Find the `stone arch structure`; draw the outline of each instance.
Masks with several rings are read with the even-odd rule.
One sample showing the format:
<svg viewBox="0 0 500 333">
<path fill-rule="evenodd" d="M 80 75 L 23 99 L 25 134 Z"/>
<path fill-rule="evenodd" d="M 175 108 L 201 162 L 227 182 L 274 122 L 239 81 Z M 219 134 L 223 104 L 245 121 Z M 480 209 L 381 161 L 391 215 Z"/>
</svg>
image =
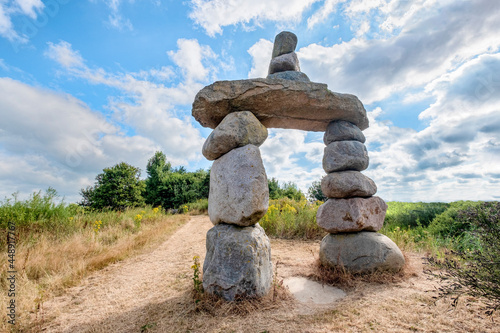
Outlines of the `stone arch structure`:
<svg viewBox="0 0 500 333">
<path fill-rule="evenodd" d="M 317 224 L 329 233 L 323 240 L 320 247 L 320 261 L 325 266 L 342 266 L 354 272 L 365 273 L 377 270 L 400 270 L 404 264 L 404 257 L 396 245 L 384 235 L 377 233 L 382 227 L 387 206 L 382 199 L 374 195 L 377 189 L 375 183 L 360 172 L 367 168 L 369 160 L 362 131 L 369 125 L 365 109 L 356 96 L 331 92 L 325 84 L 311 82 L 305 73 L 300 72 L 299 60 L 294 52 L 298 38 L 291 32 L 282 32 L 276 36 L 268 78 L 216 82 L 202 89 L 196 96 L 193 104 L 192 115 L 202 126 L 214 129 L 203 146 L 203 155 L 214 162 L 211 171 L 209 202 L 209 216 L 214 226 L 207 234 L 207 253 L 203 268 L 203 285 L 206 291 L 230 300 L 240 297 L 252 297 L 265 295 L 271 287 L 272 277 L 271 250 L 269 240 L 258 223 L 267 211 L 269 198 L 267 179 L 258 147 L 267 139 L 267 128 L 299 129 L 309 131 L 323 131 L 325 147 L 323 167 L 327 174 L 322 180 L 322 191 L 329 199 L 318 209 Z"/>
</svg>

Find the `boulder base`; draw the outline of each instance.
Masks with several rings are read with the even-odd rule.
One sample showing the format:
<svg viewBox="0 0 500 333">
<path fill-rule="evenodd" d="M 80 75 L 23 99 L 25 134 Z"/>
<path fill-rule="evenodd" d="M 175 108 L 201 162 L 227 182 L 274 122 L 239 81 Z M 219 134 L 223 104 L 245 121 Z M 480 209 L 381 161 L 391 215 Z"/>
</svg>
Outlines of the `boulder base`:
<svg viewBox="0 0 500 333">
<path fill-rule="evenodd" d="M 203 287 L 206 292 L 220 296 L 229 301 L 244 297 L 255 297 L 264 296 L 270 290 L 273 276 L 272 270 L 270 242 L 263 229 L 258 224 L 248 227 L 242 227 L 224 224 L 219 224 L 208 231 L 206 242 L 207 252 L 203 267 Z"/>
<path fill-rule="evenodd" d="M 387 208 L 387 204 L 379 197 L 375 196 L 374 197 L 364 198 L 334 199 L 329 199 L 319 207 L 316 218 L 318 226 L 330 233 L 334 233 L 355 232 L 363 230 L 372 231 L 377 231 L 382 228 Z"/>
<path fill-rule="evenodd" d="M 228 114 L 223 120 L 208 137 L 203 146 L 202 153 L 209 160 L 214 160 L 233 149 L 239 147 L 251 144 L 259 146 L 265 141 L 268 135 L 268 131 L 257 119 L 251 112 L 245 111 Z"/>
<path fill-rule="evenodd" d="M 333 120 L 345 120 L 354 124 L 362 130 L 368 128 L 368 119 L 363 105 L 355 95 L 342 94 L 329 91 L 326 84 L 289 80 L 263 79 L 255 79 L 228 81 L 218 81 L 202 89 L 196 96 L 193 104 L 192 115 L 203 127 L 215 128 L 228 113 L 240 111 L 251 111 L 266 128 L 280 128 L 297 129 L 309 131 L 325 131 L 328 124 Z"/>
<path fill-rule="evenodd" d="M 342 266 L 349 271 L 355 273 L 370 273 L 376 271 L 387 271 L 396 272 L 402 269 L 405 263 L 404 255 L 393 241 L 384 235 L 373 232 L 358 232 L 360 233 L 340 234 L 330 234 L 324 237 L 320 246 L 320 260 L 322 265 L 337 268 Z"/>
<path fill-rule="evenodd" d="M 249 226 L 258 222 L 265 214 L 268 208 L 269 194 L 267 178 L 261 157 L 259 148 L 253 145 L 246 145 L 246 146 L 234 149 L 214 161 L 210 175 L 210 186 L 208 204 L 208 212 L 210 219 L 214 225 L 221 223 L 234 224 L 242 226 Z"/>
</svg>

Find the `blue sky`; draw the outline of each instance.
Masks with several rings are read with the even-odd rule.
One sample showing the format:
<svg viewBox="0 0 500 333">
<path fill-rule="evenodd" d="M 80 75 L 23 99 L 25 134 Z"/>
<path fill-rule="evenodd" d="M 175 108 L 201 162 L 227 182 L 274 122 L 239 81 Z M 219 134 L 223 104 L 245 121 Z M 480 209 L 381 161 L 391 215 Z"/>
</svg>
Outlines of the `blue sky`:
<svg viewBox="0 0 500 333">
<path fill-rule="evenodd" d="M 283 30 L 293 31 L 298 37 L 297 52 L 302 70 L 315 82 L 327 83 L 331 91 L 356 94 L 364 104 L 370 120 L 370 127 L 365 132 L 371 165 L 364 173 L 376 182 L 379 196 L 388 201 L 498 200 L 500 196 L 500 75 L 500 2 L 488 0 L 467 1 L 453 0 L 252 0 L 150 0 L 0 0 L 0 198 L 18 191 L 21 197 L 52 186 L 71 203 L 80 200 L 79 189 L 94 183 L 95 177 L 102 169 L 123 161 L 141 168 L 143 178 L 147 161 L 158 150 L 163 151 L 174 166 L 184 165 L 188 170 L 207 169 L 212 164 L 201 155 L 201 146 L 211 130 L 201 127 L 191 116 L 191 105 L 199 89 L 217 80 L 233 80 L 266 76 L 275 34 Z M 295 130 L 270 129 L 270 135 L 261 150 L 268 177 L 295 182 L 303 191 L 324 175 L 321 163 L 323 152 L 322 134 Z"/>
</svg>

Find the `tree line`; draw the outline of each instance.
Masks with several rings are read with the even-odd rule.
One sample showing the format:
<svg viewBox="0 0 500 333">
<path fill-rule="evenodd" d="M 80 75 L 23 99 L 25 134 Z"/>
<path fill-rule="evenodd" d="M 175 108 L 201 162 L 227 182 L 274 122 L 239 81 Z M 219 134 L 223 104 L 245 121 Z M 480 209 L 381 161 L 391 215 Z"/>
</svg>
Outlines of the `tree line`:
<svg viewBox="0 0 500 333">
<path fill-rule="evenodd" d="M 187 172 L 183 166 L 173 168 L 163 152 L 158 151 L 148 161 L 146 169 L 147 175 L 146 180 L 140 179 L 141 169 L 123 162 L 104 169 L 101 173 L 96 176 L 94 185 L 81 189 L 82 201 L 78 203 L 82 206 L 100 210 L 105 209 L 122 210 L 128 207 L 135 207 L 149 205 L 155 207 L 160 206 L 166 209 L 175 209 L 185 204 L 208 198 L 210 182 L 210 170 L 201 169 L 194 172 Z M 271 177 L 268 181 L 270 199 L 278 199 L 284 197 L 296 200 L 305 200 L 305 196 L 293 181 L 280 185 L 277 179 Z M 320 182 L 314 182 L 308 192 L 310 200 L 318 200 L 317 195 Z"/>
</svg>

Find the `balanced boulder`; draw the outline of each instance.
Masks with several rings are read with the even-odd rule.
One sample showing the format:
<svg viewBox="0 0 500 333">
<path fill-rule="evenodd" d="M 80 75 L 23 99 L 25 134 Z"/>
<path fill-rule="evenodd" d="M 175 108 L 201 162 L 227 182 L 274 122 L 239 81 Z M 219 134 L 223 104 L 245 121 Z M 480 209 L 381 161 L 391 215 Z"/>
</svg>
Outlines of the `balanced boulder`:
<svg viewBox="0 0 500 333">
<path fill-rule="evenodd" d="M 340 172 L 334 172 L 326 175 L 321 181 L 321 189 L 324 195 L 329 198 L 339 198 L 362 197 L 368 197 L 372 196 L 377 192 L 377 188 L 373 180 L 357 171 L 342 171 Z"/>
<path fill-rule="evenodd" d="M 323 238 L 320 247 L 320 262 L 327 267 L 339 268 L 343 268 L 353 273 L 371 273 L 375 271 L 387 271 L 396 272 L 402 269 L 405 263 L 404 257 L 402 253 L 395 243 L 383 234 L 372 232 L 360 232 L 358 233 L 336 234 L 329 234 Z"/>
<path fill-rule="evenodd" d="M 210 187 L 209 194 L 208 211 L 210 219 L 215 226 L 220 223 L 235 224 L 241 226 L 249 226 L 258 222 L 265 214 L 268 208 L 269 194 L 267 178 L 260 154 L 259 148 L 251 144 L 238 148 L 234 149 L 214 161 L 210 175 Z"/>
<path fill-rule="evenodd" d="M 331 142 L 338 141 L 344 141 L 351 140 L 358 141 L 364 143 L 366 139 L 364 135 L 360 129 L 355 125 L 346 121 L 341 120 L 337 121 L 333 121 L 328 125 L 324 135 L 324 141 L 325 145 L 329 145 Z"/>
<path fill-rule="evenodd" d="M 272 58 L 275 58 L 281 55 L 293 52 L 295 49 L 298 42 L 298 38 L 293 32 L 283 31 L 276 35 L 274 42 L 272 54 Z"/>
<path fill-rule="evenodd" d="M 268 131 L 250 111 L 242 111 L 228 114 L 209 136 L 203 145 L 202 154 L 209 160 L 214 160 L 235 148 L 251 144 L 259 147 L 266 139 L 268 135 Z"/>
<path fill-rule="evenodd" d="M 218 295 L 227 300 L 232 301 L 246 297 L 256 297 L 265 295 L 270 289 L 273 277 L 272 270 L 270 241 L 259 224 L 247 227 L 241 227 L 233 225 L 220 224 L 207 231 L 206 246 L 207 251 L 203 267 L 203 287 L 206 292 Z"/>
<path fill-rule="evenodd" d="M 295 52 L 284 54 L 272 59 L 269 67 L 268 74 L 273 74 L 278 72 L 291 71 L 300 71 L 300 67 L 298 58 Z"/>
<path fill-rule="evenodd" d="M 363 171 L 368 167 L 369 163 L 368 153 L 364 144 L 358 141 L 334 141 L 325 147 L 323 159 L 323 168 L 326 173 L 348 170 Z"/>
<path fill-rule="evenodd" d="M 365 231 L 377 231 L 382 228 L 387 208 L 387 205 L 380 197 L 375 196 L 367 198 L 358 198 L 360 197 L 345 199 L 329 199 L 319 207 L 316 218 L 318 226 L 330 233 L 337 233 Z"/>
</svg>

